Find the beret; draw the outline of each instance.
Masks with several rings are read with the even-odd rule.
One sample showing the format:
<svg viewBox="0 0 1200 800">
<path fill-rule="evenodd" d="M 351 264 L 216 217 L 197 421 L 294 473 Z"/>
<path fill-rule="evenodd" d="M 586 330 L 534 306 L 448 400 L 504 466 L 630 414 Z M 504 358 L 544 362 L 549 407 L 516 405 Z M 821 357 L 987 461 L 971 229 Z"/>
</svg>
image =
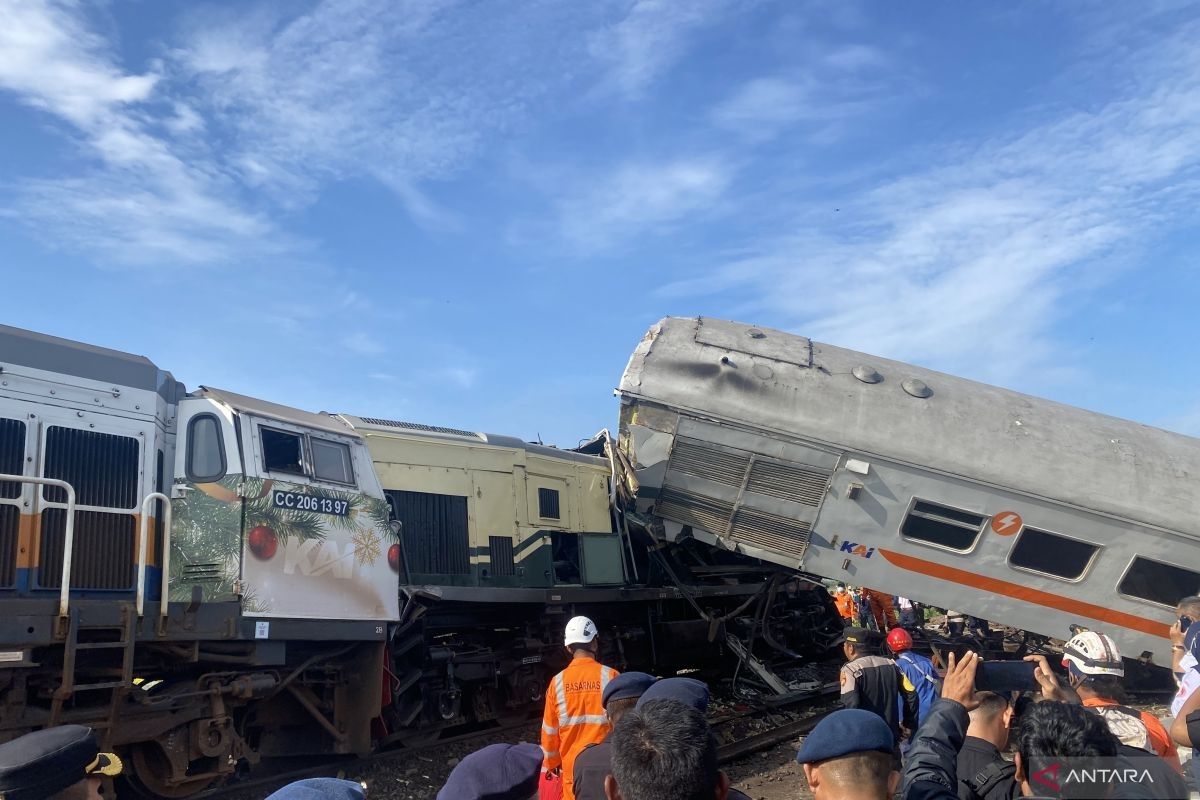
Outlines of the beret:
<svg viewBox="0 0 1200 800">
<path fill-rule="evenodd" d="M 494 744 L 468 755 L 455 767 L 437 796 L 437 800 L 527 800 L 537 792 L 543 758 L 542 748 L 532 744 Z"/>
<path fill-rule="evenodd" d="M 696 709 L 702 713 L 707 713 L 709 698 L 709 689 L 705 683 L 695 679 L 683 677 L 662 678 L 646 689 L 636 704 L 636 708 L 641 708 L 644 704 L 656 700 L 673 700 Z"/>
<path fill-rule="evenodd" d="M 607 708 L 609 701 L 640 697 L 657 679 L 649 674 L 641 672 L 626 672 L 610 680 L 602 694 L 602 705 Z"/>
<path fill-rule="evenodd" d="M 364 800 L 365 793 L 361 784 L 353 781 L 330 778 L 315 778 L 297 781 L 285 786 L 268 796 L 265 800 Z"/>
<path fill-rule="evenodd" d="M 818 723 L 804 740 L 795 758 L 800 764 L 818 762 L 858 752 L 875 751 L 892 754 L 896 745 L 893 734 L 887 723 L 877 714 L 861 709 L 842 709 L 834 712 Z"/>
<path fill-rule="evenodd" d="M 91 729 L 81 725 L 65 725 L 32 732 L 0 745 L 0 796 L 8 800 L 39 800 L 63 790 L 93 775 L 115 776 L 121 772 L 122 766 L 120 759 L 114 754 L 100 753 Z"/>
</svg>

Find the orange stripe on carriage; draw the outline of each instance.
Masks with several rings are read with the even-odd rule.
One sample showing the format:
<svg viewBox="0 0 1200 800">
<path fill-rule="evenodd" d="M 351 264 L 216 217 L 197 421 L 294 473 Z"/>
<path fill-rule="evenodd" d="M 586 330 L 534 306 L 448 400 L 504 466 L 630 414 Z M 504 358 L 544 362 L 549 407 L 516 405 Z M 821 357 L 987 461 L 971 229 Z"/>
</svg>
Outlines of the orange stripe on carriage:
<svg viewBox="0 0 1200 800">
<path fill-rule="evenodd" d="M 1170 625 L 1163 623 L 1014 583 L 986 576 L 893 551 L 881 548 L 879 552 L 891 563 L 901 568 L 943 580 L 1002 595 L 1025 602 L 1113 624 L 1122 627 L 1165 638 L 1169 636 Z"/>
</svg>

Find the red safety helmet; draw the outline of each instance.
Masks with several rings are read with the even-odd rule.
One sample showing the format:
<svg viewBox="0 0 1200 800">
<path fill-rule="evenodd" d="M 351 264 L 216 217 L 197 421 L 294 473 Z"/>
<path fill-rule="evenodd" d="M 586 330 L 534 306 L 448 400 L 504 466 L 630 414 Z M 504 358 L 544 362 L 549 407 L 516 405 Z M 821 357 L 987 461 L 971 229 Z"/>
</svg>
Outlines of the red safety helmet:
<svg viewBox="0 0 1200 800">
<path fill-rule="evenodd" d="M 892 652 L 897 653 L 913 648 L 913 641 L 911 636 L 907 630 L 901 627 L 897 627 L 890 631 L 886 638 L 887 643 Z"/>
</svg>

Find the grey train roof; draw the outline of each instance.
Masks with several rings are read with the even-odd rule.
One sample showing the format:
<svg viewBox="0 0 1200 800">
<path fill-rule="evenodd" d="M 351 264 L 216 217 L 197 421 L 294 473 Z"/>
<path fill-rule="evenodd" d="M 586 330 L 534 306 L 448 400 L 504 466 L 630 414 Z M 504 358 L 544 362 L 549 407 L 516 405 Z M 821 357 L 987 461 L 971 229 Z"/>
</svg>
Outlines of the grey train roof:
<svg viewBox="0 0 1200 800">
<path fill-rule="evenodd" d="M 513 449 L 521 449 L 531 454 L 593 465 L 609 466 L 607 459 L 543 445 L 526 442 L 516 437 L 485 433 L 370 417 L 364 418 L 346 414 L 338 414 L 353 428 L 360 431 L 367 430 L 444 440 L 449 439 Z"/>
<path fill-rule="evenodd" d="M 1196 536 L 1195 516 L 1200 506 L 1200 439 L 1174 433 L 891 360 L 878 358 L 783 332 L 707 318 L 666 318 L 651 328 L 636 349 L 621 380 L 619 393 L 697 414 L 912 464 Z M 902 383 L 919 380 L 933 392 L 924 399 L 907 392 Z M 854 376 L 855 369 L 870 381 L 872 369 L 882 379 L 872 384 Z"/>
<path fill-rule="evenodd" d="M 184 392 L 183 386 L 174 380 L 170 373 L 161 370 L 146 357 L 8 326 L 0 324 L 0 365 L 17 365 L 89 379 L 121 387 L 140 389 L 160 393 L 169 401 L 176 401 Z"/>
<path fill-rule="evenodd" d="M 302 426 L 330 432 L 356 439 L 358 435 L 351 427 L 338 417 L 323 413 L 314 413 L 264 400 L 210 387 L 202 387 L 194 396 L 213 399 L 224 403 L 237 411 Z"/>
</svg>

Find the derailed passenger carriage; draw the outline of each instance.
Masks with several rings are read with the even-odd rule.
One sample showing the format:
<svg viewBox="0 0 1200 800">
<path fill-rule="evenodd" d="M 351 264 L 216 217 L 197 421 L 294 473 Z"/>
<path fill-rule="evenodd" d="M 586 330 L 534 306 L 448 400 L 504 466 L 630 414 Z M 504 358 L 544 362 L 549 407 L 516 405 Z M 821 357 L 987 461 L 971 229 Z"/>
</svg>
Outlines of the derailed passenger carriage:
<svg viewBox="0 0 1200 800">
<path fill-rule="evenodd" d="M 206 387 L 192 393 L 145 358 L 0 327 L 0 734 L 5 740 L 35 728 L 69 722 L 92 725 L 131 765 L 135 787 L 155 796 L 187 796 L 271 756 L 353 753 L 527 710 L 559 665 L 562 622 L 573 613 L 591 613 L 603 629 L 610 664 L 662 669 L 711 666 L 713 657 L 764 640 L 782 657 L 823 650 L 837 631 L 824 590 L 770 566 L 686 545 L 663 547 L 613 524 L 609 504 L 613 460 L 530 445 L 505 437 L 304 411 Z"/>
<path fill-rule="evenodd" d="M 1061 639 L 1073 623 L 1107 631 L 1128 655 L 1159 666 L 1171 664 L 1167 629 L 1175 602 L 1200 590 L 1200 541 L 1194 516 L 1200 505 L 1200 440 L 770 330 L 717 320 L 668 318 L 653 326 L 634 352 L 621 382 L 621 443 L 641 482 L 639 508 L 664 520 L 662 541 L 696 540 L 820 576 L 883 590 Z"/>
</svg>

